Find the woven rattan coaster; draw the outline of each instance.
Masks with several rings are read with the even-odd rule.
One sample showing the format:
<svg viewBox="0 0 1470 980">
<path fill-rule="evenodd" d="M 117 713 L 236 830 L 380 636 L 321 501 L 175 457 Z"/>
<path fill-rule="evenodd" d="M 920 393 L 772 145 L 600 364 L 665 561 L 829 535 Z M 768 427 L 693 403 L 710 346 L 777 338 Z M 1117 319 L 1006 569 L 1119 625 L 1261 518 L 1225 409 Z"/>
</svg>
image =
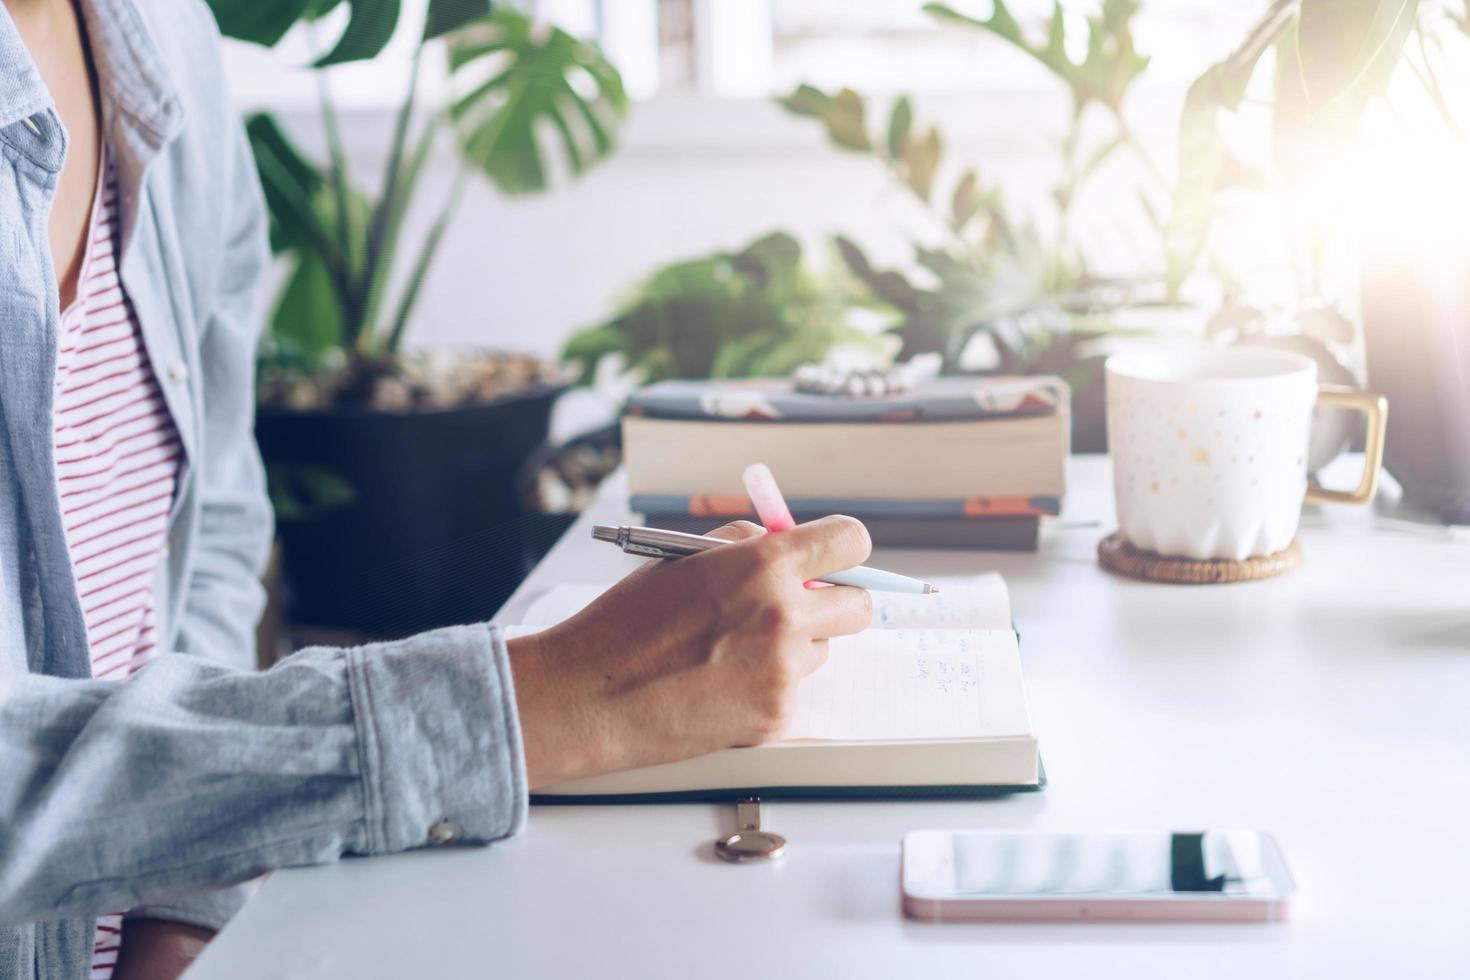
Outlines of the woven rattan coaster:
<svg viewBox="0 0 1470 980">
<path fill-rule="evenodd" d="M 1101 566 L 1119 574 L 1148 581 L 1182 584 L 1212 584 L 1251 581 L 1280 575 L 1296 567 L 1302 560 L 1301 548 L 1295 539 L 1284 549 L 1271 555 L 1240 560 L 1226 559 L 1199 559 L 1167 556 L 1137 548 L 1126 542 L 1119 533 L 1114 532 L 1098 543 L 1098 556 Z"/>
</svg>

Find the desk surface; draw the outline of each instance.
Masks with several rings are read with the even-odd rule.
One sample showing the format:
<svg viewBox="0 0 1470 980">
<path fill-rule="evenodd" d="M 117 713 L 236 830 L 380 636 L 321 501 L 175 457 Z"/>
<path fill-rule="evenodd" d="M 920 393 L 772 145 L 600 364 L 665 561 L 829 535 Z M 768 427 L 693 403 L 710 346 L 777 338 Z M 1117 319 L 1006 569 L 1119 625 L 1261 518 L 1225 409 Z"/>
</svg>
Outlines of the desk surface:
<svg viewBox="0 0 1470 980">
<path fill-rule="evenodd" d="M 728 866 L 714 860 L 709 842 L 734 828 L 732 807 L 536 808 L 524 835 L 487 849 L 424 852 L 275 874 L 190 973 L 190 980 L 287 977 L 353 978 L 572 977 L 976 976 L 1011 977 L 1465 976 L 1470 957 L 1470 542 L 1438 529 L 1411 529 L 1353 508 L 1311 511 L 1303 519 L 1304 565 L 1278 580 L 1226 586 L 1159 586 L 1115 578 L 1097 569 L 1094 544 L 1113 525 L 1106 460 L 1078 459 L 1063 524 L 1046 528 L 1037 555 L 885 551 L 882 566 L 925 576 L 1001 570 L 1010 585 L 1034 718 L 1051 784 L 1045 792 L 986 802 L 770 803 L 765 825 L 790 839 L 788 858 L 772 866 Z M 907 830 L 933 826 L 1077 830 L 1259 827 L 1278 836 L 1301 887 L 1290 922 L 1266 925 L 920 924 L 902 918 L 897 899 L 898 841 Z M 560 581 L 613 581 L 635 561 L 589 541 L 589 523 L 628 521 L 615 485 L 583 516 L 508 604 L 504 619 L 512 623 L 530 595 Z"/>
</svg>

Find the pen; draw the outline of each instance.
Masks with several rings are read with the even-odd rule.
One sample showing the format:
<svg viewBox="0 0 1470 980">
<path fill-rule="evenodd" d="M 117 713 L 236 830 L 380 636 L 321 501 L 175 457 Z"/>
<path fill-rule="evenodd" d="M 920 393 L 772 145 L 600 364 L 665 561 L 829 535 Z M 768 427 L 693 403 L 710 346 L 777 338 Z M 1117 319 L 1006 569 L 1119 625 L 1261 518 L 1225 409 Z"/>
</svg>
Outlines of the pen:
<svg viewBox="0 0 1470 980">
<path fill-rule="evenodd" d="M 594 525 L 592 535 L 595 540 L 604 541 L 617 545 L 626 553 L 645 557 L 667 559 L 688 556 L 731 543 L 723 539 L 655 528 L 601 525 Z M 819 581 L 830 584 L 851 586 L 876 591 L 918 594 L 932 594 L 939 591 L 934 585 L 906 576 L 865 566 L 857 567 L 824 575 Z"/>
</svg>

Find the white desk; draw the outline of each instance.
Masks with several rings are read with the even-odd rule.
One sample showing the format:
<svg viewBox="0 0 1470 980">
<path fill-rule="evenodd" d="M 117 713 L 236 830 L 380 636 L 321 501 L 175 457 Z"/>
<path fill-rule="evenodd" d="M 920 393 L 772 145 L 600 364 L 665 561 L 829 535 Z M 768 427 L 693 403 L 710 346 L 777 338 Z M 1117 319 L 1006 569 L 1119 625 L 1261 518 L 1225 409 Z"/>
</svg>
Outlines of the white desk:
<svg viewBox="0 0 1470 980">
<path fill-rule="evenodd" d="M 1277 581 L 1214 587 L 1155 586 L 1111 577 L 1096 566 L 1093 547 L 1112 521 L 1106 462 L 1075 460 L 1067 521 L 1099 519 L 1102 527 L 1046 529 L 1039 554 L 883 552 L 880 564 L 920 575 L 1000 569 L 1010 582 L 1032 707 L 1051 784 L 1045 792 L 986 802 L 766 804 L 766 824 L 791 840 L 787 859 L 769 867 L 716 863 L 709 842 L 734 827 L 731 807 L 536 808 L 525 835 L 487 849 L 427 852 L 276 874 L 189 974 L 191 980 L 290 977 L 350 978 L 887 977 L 1462 977 L 1470 975 L 1470 541 L 1389 527 L 1362 510 L 1338 509 L 1304 517 L 1305 565 Z M 905 831 L 926 826 L 1081 829 L 1261 827 L 1278 835 L 1300 883 L 1293 922 L 1267 925 L 932 925 L 903 920 L 897 900 L 898 840 Z M 511 622 L 530 594 L 558 581 L 611 581 L 634 562 L 588 539 L 590 522 L 627 522 L 621 498 L 611 489 L 557 546 L 506 608 Z"/>
</svg>

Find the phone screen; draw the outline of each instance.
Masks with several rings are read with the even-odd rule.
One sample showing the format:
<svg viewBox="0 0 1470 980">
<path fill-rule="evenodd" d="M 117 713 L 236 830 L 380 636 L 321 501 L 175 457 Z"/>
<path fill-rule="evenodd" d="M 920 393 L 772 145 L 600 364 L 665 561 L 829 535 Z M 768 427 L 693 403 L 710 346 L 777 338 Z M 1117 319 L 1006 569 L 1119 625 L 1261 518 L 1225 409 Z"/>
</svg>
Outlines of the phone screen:
<svg viewBox="0 0 1470 980">
<path fill-rule="evenodd" d="M 931 898 L 1002 897 L 1015 898 L 1060 896 L 1098 899 L 1182 896 L 1275 897 L 1290 889 L 1286 868 L 1272 839 L 1252 831 L 1213 831 L 1200 833 L 1096 834 L 918 831 L 905 846 L 905 886 L 909 893 Z"/>
</svg>

